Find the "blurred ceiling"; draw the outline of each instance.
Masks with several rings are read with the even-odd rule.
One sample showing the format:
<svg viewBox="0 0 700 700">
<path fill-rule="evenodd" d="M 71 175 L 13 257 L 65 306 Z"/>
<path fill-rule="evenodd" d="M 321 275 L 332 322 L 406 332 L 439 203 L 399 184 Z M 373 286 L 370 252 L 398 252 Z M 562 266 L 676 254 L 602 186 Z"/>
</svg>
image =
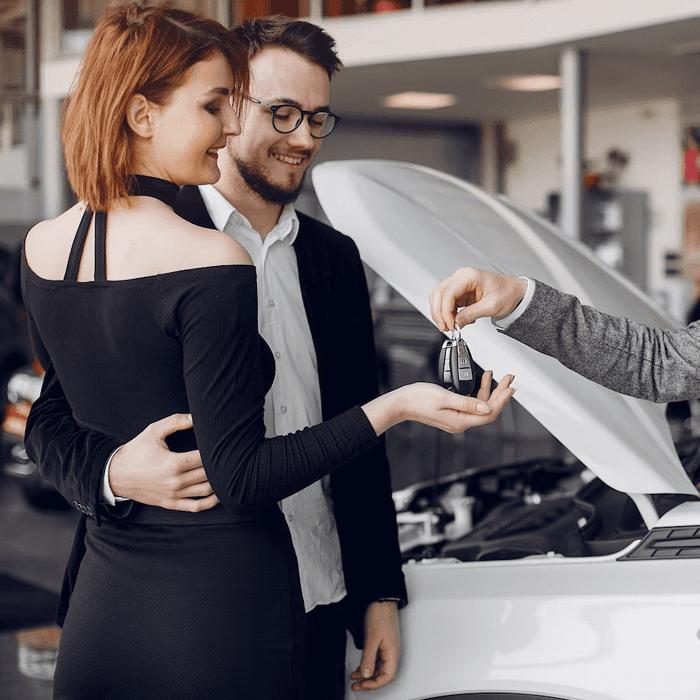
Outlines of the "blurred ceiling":
<svg viewBox="0 0 700 700">
<path fill-rule="evenodd" d="M 562 44 L 509 52 L 450 57 L 376 65 L 355 66 L 343 69 L 333 81 L 333 108 L 343 114 L 394 120 L 449 122 L 479 121 L 533 117 L 559 112 L 559 91 L 517 92 L 492 86 L 495 79 L 518 74 L 558 74 Z M 680 99 L 687 109 L 700 115 L 700 17 L 693 19 L 593 38 L 576 44 L 589 52 L 587 91 L 587 104 L 592 107 L 603 107 L 673 98 Z M 453 106 L 433 111 L 389 109 L 381 105 L 384 96 L 405 91 L 451 92 L 458 98 Z"/>
<path fill-rule="evenodd" d="M 456 123 L 534 117 L 557 113 L 559 109 L 559 91 L 519 92 L 494 87 L 494 80 L 518 74 L 558 74 L 562 44 L 495 53 L 452 56 L 346 67 L 333 80 L 333 109 L 344 115 L 395 121 L 445 122 Z M 700 118 L 700 8 L 697 17 L 577 41 L 576 46 L 589 52 L 587 91 L 587 104 L 592 107 L 612 107 L 623 104 L 650 102 L 670 98 L 680 100 L 682 113 Z M 417 91 L 450 93 L 457 97 L 453 106 L 435 110 L 397 110 L 382 106 L 383 97 L 406 91 Z M 28 0 L 0 0 L 0 37 L 6 46 L 22 41 Z M 327 29 L 333 34 L 335 28 L 328 25 Z M 358 28 L 357 20 L 348 19 Z"/>
</svg>

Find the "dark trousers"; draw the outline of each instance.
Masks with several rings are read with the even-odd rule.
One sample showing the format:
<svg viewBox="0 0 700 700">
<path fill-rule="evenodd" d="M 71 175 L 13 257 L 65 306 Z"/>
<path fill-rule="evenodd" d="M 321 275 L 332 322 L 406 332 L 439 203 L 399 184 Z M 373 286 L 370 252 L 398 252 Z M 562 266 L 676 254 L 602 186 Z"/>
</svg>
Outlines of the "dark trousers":
<svg viewBox="0 0 700 700">
<path fill-rule="evenodd" d="M 345 617 L 343 613 L 343 603 L 317 606 L 306 615 L 307 635 L 306 678 L 306 687 L 305 700 L 343 700 L 345 691 L 345 662 L 346 640 Z"/>
</svg>

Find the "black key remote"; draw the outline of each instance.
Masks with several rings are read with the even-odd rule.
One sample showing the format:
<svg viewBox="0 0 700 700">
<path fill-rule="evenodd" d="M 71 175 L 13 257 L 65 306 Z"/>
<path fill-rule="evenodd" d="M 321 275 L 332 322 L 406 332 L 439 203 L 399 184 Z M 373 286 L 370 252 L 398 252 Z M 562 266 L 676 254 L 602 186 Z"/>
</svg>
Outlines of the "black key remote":
<svg viewBox="0 0 700 700">
<path fill-rule="evenodd" d="M 458 330 L 453 332 L 453 338 L 444 341 L 440 355 L 438 372 L 440 381 L 442 385 L 462 395 L 473 395 L 478 391 L 477 382 L 477 374 L 475 365 L 465 341 L 461 337 Z"/>
</svg>

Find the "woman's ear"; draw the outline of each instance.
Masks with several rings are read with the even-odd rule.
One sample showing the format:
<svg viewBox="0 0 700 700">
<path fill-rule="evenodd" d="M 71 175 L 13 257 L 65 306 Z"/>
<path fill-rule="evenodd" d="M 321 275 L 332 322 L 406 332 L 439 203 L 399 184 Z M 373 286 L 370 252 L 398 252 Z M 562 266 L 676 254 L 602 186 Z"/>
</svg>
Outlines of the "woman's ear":
<svg viewBox="0 0 700 700">
<path fill-rule="evenodd" d="M 153 137 L 154 125 L 153 113 L 156 107 L 141 94 L 135 94 L 131 99 L 128 106 L 126 114 L 127 122 L 131 130 L 138 136 L 145 139 Z"/>
</svg>

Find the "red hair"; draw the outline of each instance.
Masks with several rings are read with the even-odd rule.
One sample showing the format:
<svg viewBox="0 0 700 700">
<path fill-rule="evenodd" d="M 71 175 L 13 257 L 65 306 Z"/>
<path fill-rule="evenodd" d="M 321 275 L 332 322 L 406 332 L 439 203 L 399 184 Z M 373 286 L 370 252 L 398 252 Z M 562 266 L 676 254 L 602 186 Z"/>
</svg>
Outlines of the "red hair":
<svg viewBox="0 0 700 700">
<path fill-rule="evenodd" d="M 107 211 L 116 199 L 129 195 L 133 173 L 132 133 L 125 117 L 132 96 L 140 94 L 155 104 L 164 104 L 172 91 L 185 82 L 189 68 L 221 52 L 230 64 L 234 80 L 234 94 L 247 94 L 249 72 L 247 57 L 229 30 L 217 22 L 167 5 L 143 7 L 135 2 L 111 8 L 97 27 L 84 55 L 74 91 L 70 95 L 64 117 L 62 136 L 68 180 L 76 195 L 95 211 Z"/>
</svg>

